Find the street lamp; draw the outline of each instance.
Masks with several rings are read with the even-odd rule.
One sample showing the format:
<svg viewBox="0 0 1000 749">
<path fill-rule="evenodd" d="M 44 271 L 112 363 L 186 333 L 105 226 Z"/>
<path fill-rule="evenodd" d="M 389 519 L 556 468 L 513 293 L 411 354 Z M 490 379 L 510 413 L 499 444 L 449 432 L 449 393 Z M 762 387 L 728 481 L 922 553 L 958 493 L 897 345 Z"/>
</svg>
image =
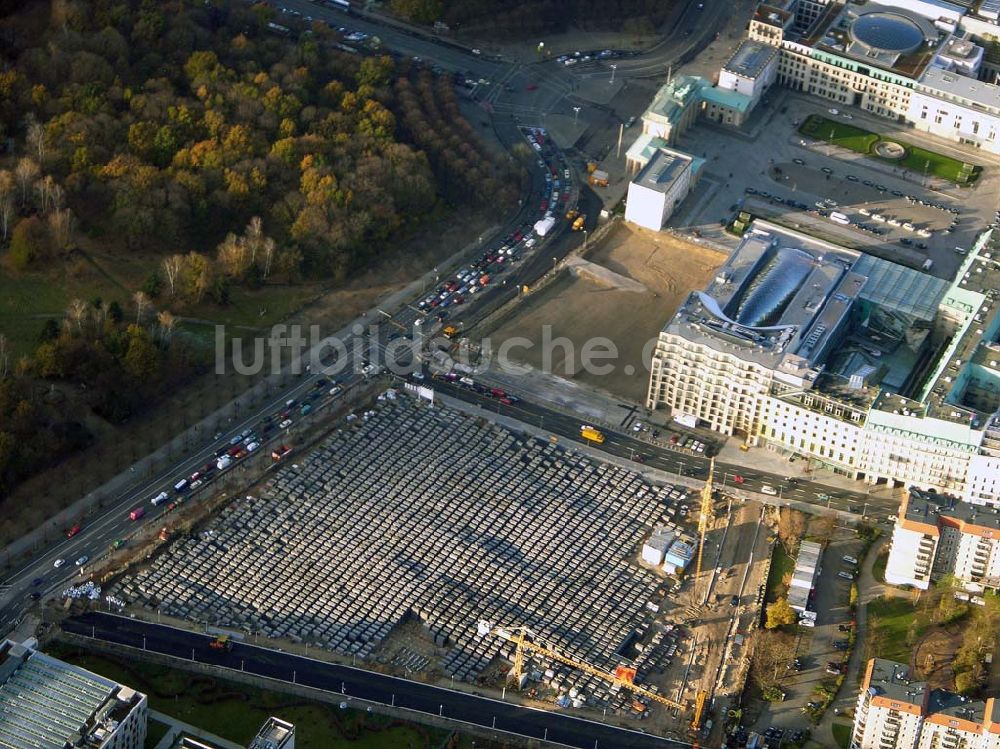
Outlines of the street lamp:
<svg viewBox="0 0 1000 749">
<path fill-rule="evenodd" d="M 573 106 L 574 116 L 574 125 L 578 124 L 577 123 L 578 117 L 579 111 L 580 113 L 581 107 L 579 106 Z"/>
<path fill-rule="evenodd" d="M 610 80 L 609 85 L 613 85 L 617 66 L 616 64 L 612 64 L 610 65 L 612 72 Z"/>
</svg>

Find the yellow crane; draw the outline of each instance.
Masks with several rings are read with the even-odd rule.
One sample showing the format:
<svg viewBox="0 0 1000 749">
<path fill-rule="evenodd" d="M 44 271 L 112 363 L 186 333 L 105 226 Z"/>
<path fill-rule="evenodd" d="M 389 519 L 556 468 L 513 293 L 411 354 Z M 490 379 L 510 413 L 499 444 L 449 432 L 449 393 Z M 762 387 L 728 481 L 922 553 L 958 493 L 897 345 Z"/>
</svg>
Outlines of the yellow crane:
<svg viewBox="0 0 1000 749">
<path fill-rule="evenodd" d="M 714 458 L 711 458 L 708 476 L 700 495 L 701 500 L 698 527 L 699 535 L 699 541 L 695 575 L 695 580 L 699 579 L 702 569 L 702 563 L 705 540 L 709 522 L 712 512 L 713 479 L 714 475 Z"/>
<path fill-rule="evenodd" d="M 704 709 L 708 697 L 708 693 L 704 690 L 700 690 L 697 694 L 695 702 L 694 713 L 690 727 L 694 731 L 698 731 L 701 727 L 701 722 Z"/>
<path fill-rule="evenodd" d="M 671 700 L 633 682 L 636 670 L 624 667 L 616 669 L 615 673 L 610 673 L 565 655 L 528 639 L 530 632 L 527 627 L 494 627 L 490 622 L 483 620 L 478 623 L 477 630 L 481 637 L 491 634 L 514 644 L 515 648 L 513 667 L 507 677 L 519 684 L 523 672 L 525 651 L 533 652 L 550 659 L 570 666 L 586 673 L 603 679 L 628 690 L 635 694 L 675 709 L 686 710 L 687 704 Z"/>
</svg>

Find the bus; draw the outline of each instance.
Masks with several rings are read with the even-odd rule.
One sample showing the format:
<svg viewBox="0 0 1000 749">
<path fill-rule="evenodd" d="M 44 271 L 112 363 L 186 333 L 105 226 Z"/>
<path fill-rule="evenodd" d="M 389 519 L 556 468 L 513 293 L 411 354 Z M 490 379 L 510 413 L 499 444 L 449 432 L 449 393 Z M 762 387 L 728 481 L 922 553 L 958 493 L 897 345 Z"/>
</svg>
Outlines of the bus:
<svg viewBox="0 0 1000 749">
<path fill-rule="evenodd" d="M 325 4 L 330 7 L 340 10 L 346 13 L 350 13 L 351 9 L 351 6 L 348 0 L 325 0 Z"/>
</svg>

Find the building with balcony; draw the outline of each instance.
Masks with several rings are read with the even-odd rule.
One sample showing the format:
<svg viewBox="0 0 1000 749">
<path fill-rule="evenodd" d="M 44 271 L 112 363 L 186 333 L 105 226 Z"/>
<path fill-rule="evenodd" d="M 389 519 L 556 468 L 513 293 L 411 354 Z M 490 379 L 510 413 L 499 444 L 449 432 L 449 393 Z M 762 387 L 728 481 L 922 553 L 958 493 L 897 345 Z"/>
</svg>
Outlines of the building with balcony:
<svg viewBox="0 0 1000 749">
<path fill-rule="evenodd" d="M 896 585 L 909 585 L 926 590 L 932 580 L 945 575 L 953 575 L 972 592 L 1000 588 L 1000 508 L 994 505 L 979 505 L 959 501 L 956 497 L 911 489 L 902 504 L 893 534 L 886 570 L 886 582 Z"/>
<path fill-rule="evenodd" d="M 148 713 L 146 696 L 124 685 L 51 657 L 36 650 L 37 644 L 33 639 L 19 644 L 7 639 L 0 646 L 0 745 L 6 749 L 38 749 L 44 747 L 55 749 L 140 749 L 145 743 Z"/>
<path fill-rule="evenodd" d="M 881 659 L 873 659 L 868 662 L 857 702 L 851 742 L 852 749 L 997 749 L 1000 745 L 1000 704 L 993 698 L 982 701 L 975 701 L 941 689 L 930 689 L 926 683 L 910 680 L 905 665 Z"/>
<path fill-rule="evenodd" d="M 652 357 L 647 407 L 669 409 L 676 420 L 744 438 L 746 443 L 807 460 L 812 465 L 865 481 L 937 490 L 976 504 L 1000 504 L 1000 311 L 996 304 L 1000 282 L 1000 243 L 989 230 L 979 237 L 952 283 L 909 268 L 833 245 L 759 220 L 748 228 L 740 245 L 706 289 L 692 293 L 661 331 Z"/>
</svg>

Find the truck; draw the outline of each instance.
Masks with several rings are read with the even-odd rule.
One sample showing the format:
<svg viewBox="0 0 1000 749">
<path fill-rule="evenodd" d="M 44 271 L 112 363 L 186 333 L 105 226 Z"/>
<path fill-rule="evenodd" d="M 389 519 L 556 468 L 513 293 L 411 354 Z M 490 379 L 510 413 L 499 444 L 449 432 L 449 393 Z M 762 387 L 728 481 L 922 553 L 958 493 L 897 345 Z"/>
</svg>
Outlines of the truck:
<svg viewBox="0 0 1000 749">
<path fill-rule="evenodd" d="M 586 215 L 580 215 L 577 216 L 573 223 L 571 227 L 572 231 L 580 231 L 584 228 L 586 220 Z"/>
<path fill-rule="evenodd" d="M 292 452 L 292 448 L 287 445 L 281 445 L 272 450 L 271 458 L 275 462 L 279 462 Z"/>
<path fill-rule="evenodd" d="M 930 271 L 933 266 L 933 260 L 929 258 L 922 263 L 921 269 L 924 271 Z"/>
<path fill-rule="evenodd" d="M 231 651 L 233 647 L 232 640 L 228 634 L 224 634 L 216 637 L 213 641 L 209 643 L 209 647 L 220 650 Z"/>
<path fill-rule="evenodd" d="M 556 222 L 554 217 L 548 217 L 535 222 L 534 229 L 535 233 L 540 237 L 546 236 L 553 228 Z"/>
<path fill-rule="evenodd" d="M 830 213 L 829 218 L 832 222 L 842 225 L 850 225 L 851 223 L 850 219 L 844 214 L 840 212 L 834 212 Z"/>
<path fill-rule="evenodd" d="M 141 507 L 132 510 L 129 515 L 129 519 L 134 522 L 137 521 L 143 517 L 145 513 L 145 508 Z"/>
<path fill-rule="evenodd" d="M 602 432 L 601 432 L 592 426 L 588 425 L 583 425 L 581 428 L 581 437 L 584 439 L 597 444 L 601 444 L 605 441 L 605 437 Z"/>
<path fill-rule="evenodd" d="M 448 325 L 443 328 L 443 334 L 446 338 L 451 339 L 455 337 L 459 333 L 459 329 L 453 325 Z"/>
</svg>

